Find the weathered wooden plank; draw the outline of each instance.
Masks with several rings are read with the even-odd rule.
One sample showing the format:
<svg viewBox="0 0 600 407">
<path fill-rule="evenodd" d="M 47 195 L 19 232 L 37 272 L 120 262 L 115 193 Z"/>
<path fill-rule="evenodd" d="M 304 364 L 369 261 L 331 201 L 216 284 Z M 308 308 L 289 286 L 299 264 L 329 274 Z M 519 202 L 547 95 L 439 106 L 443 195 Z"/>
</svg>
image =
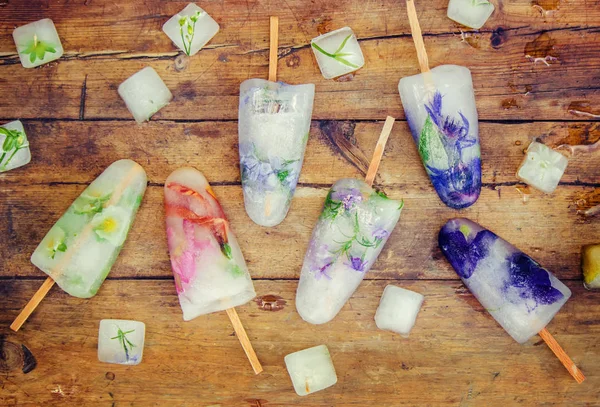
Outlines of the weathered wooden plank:
<svg viewBox="0 0 600 407">
<path fill-rule="evenodd" d="M 157 114 L 155 119 L 200 120 L 237 119 L 239 86 L 243 80 L 253 77 L 267 77 L 267 49 L 235 46 L 206 49 L 183 64 L 172 54 L 151 53 L 146 57 L 130 59 L 130 55 L 108 55 L 86 58 L 68 58 L 36 70 L 26 70 L 18 64 L 1 65 L 0 83 L 5 96 L 0 104 L 0 118 L 108 118 L 133 119 L 115 90 L 119 84 L 144 66 L 151 65 L 157 70 L 175 97 L 172 103 Z M 600 90 L 596 85 L 599 80 L 600 31 L 596 29 L 569 29 L 533 34 L 517 29 L 503 32 L 493 47 L 486 33 L 467 44 L 454 34 L 426 37 L 431 66 L 442 64 L 464 64 L 472 70 L 480 119 L 497 120 L 589 120 L 600 114 Z M 347 82 L 326 81 L 322 78 L 308 42 L 283 51 L 279 66 L 279 79 L 292 83 L 316 83 L 317 89 L 313 119 L 380 119 L 388 114 L 399 118 L 404 117 L 396 85 L 401 77 L 418 73 L 415 51 L 409 35 L 397 37 L 368 39 L 361 42 L 367 65 Z M 552 57 L 557 59 L 547 66 L 542 62 L 533 62 L 527 55 L 536 58 Z"/>
<path fill-rule="evenodd" d="M 577 385 L 539 338 L 535 337 L 523 346 L 514 342 L 459 282 L 377 281 L 363 283 L 337 317 L 327 325 L 313 326 L 301 320 L 294 307 L 296 281 L 255 282 L 260 299 L 237 308 L 265 370 L 261 375 L 254 376 L 224 312 L 207 315 L 190 322 L 183 322 L 173 285 L 168 281 L 108 281 L 95 298 L 84 300 L 70 297 L 56 289 L 47 297 L 18 334 L 9 331 L 8 326 L 22 304 L 33 294 L 39 282 L 25 281 L 0 281 L 0 330 L 7 342 L 27 345 L 37 360 L 38 366 L 28 374 L 22 374 L 18 361 L 8 363 L 14 369 L 1 375 L 0 405 L 74 405 L 97 406 L 115 404 L 197 406 L 320 406 L 488 406 L 522 405 L 527 406 L 594 406 L 600 396 L 600 356 L 595 339 L 600 333 L 600 307 L 593 293 L 585 291 L 579 282 L 568 282 L 574 296 L 549 325 L 549 329 L 587 376 L 584 385 Z M 103 318 L 137 319 L 146 323 L 146 343 L 142 364 L 131 367 L 99 363 L 96 356 L 98 323 Z M 338 383 L 329 389 L 301 398 L 294 393 L 282 359 L 286 354 L 323 343 L 329 347 L 338 376 Z M 409 339 L 378 330 L 373 319 L 384 286 L 391 282 L 424 294 L 426 299 Z M 275 307 L 261 306 L 265 301 Z"/>
<path fill-rule="evenodd" d="M 237 122 L 200 122 L 196 123 L 152 122 L 139 126 L 123 121 L 101 122 L 54 122 L 26 121 L 25 125 L 33 158 L 29 165 L 18 170 L 0 174 L 1 183 L 21 185 L 51 183 L 89 183 L 114 160 L 121 158 L 132 158 L 146 168 L 150 184 L 161 184 L 174 169 L 188 165 L 201 169 L 212 183 L 240 183 Z M 552 147 L 564 145 L 592 144 L 600 140 L 600 123 L 588 122 L 558 123 L 546 122 L 510 124 L 480 123 L 483 168 L 482 175 L 484 184 L 492 186 L 496 184 L 517 183 L 515 174 L 524 156 L 523 151 L 535 137 Z M 313 121 L 306 156 L 300 180 L 302 184 L 330 185 L 342 177 L 363 177 L 384 122 L 324 121 Z M 383 186 L 428 183 L 428 178 L 423 168 L 406 122 L 396 122 L 375 182 Z M 597 165 L 600 152 L 589 154 L 578 154 L 571 159 L 562 183 L 600 186 L 600 170 Z"/>
<path fill-rule="evenodd" d="M 579 186 L 562 186 L 550 197 L 533 191 L 525 204 L 522 195 L 514 186 L 499 186 L 492 188 L 484 188 L 477 204 L 465 210 L 456 211 L 443 206 L 429 185 L 419 183 L 385 186 L 384 190 L 393 198 L 404 199 L 405 208 L 401 219 L 374 267 L 367 279 L 397 278 L 408 279 L 458 279 L 437 247 L 437 233 L 446 220 L 458 216 L 465 216 L 483 224 L 531 255 L 562 279 L 580 279 L 580 246 L 600 241 L 597 221 L 583 219 L 577 212 L 578 205 L 591 205 L 599 200 L 598 189 Z M 299 186 L 289 214 L 283 223 L 273 228 L 264 228 L 252 223 L 245 213 L 240 185 L 217 186 L 215 190 L 231 222 L 254 278 L 298 278 L 312 229 L 320 213 L 328 187 Z M 1 186 L 0 212 L 3 216 L 0 225 L 0 276 L 44 276 L 29 261 L 29 257 L 46 232 L 84 188 L 84 185 L 43 185 Z M 147 191 L 129 238 L 110 276 L 114 278 L 157 277 L 170 278 L 171 274 L 163 222 L 163 186 L 150 186 Z"/>
<path fill-rule="evenodd" d="M 24 1 L 10 0 L 2 8 L 3 24 L 0 28 L 0 54 L 10 55 L 15 53 L 11 33 L 16 26 L 43 18 L 53 19 L 68 55 L 86 54 L 108 51 L 128 53 L 163 52 L 176 51 L 170 41 L 161 31 L 162 24 L 185 6 L 186 2 L 176 1 L 115 2 L 107 0 L 70 1 L 64 0 L 50 2 L 43 0 Z M 210 46 L 220 47 L 243 43 L 266 48 L 268 35 L 268 16 L 279 15 L 282 30 L 281 47 L 292 47 L 307 43 L 319 33 L 346 26 L 351 26 L 360 38 L 375 38 L 410 34 L 405 4 L 394 0 L 356 2 L 352 0 L 315 0 L 309 8 L 302 0 L 290 0 L 282 4 L 258 2 L 257 0 L 202 1 L 202 6 L 221 25 L 221 31 L 212 41 Z M 521 27 L 533 32 L 554 28 L 593 28 L 600 20 L 600 12 L 593 2 L 582 0 L 572 0 L 562 5 L 559 0 L 542 1 L 536 0 L 515 0 L 508 2 L 495 2 L 498 8 L 481 31 L 488 33 L 500 27 L 508 28 Z M 425 34 L 459 33 L 460 29 L 471 31 L 446 18 L 447 0 L 433 0 L 417 4 L 421 25 Z"/>
</svg>

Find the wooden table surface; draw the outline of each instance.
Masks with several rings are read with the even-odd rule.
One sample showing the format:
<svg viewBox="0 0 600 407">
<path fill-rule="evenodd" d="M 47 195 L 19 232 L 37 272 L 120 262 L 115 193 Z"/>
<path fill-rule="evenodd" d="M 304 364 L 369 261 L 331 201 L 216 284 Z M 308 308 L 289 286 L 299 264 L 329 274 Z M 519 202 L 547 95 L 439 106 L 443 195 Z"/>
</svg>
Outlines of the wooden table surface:
<svg viewBox="0 0 600 407">
<path fill-rule="evenodd" d="M 548 145 L 591 144 L 600 139 L 600 0 L 497 0 L 494 14 L 481 31 L 462 29 L 446 17 L 447 0 L 416 1 L 431 66 L 462 63 L 472 70 L 479 115 L 483 166 L 483 189 L 477 204 L 460 212 L 445 207 L 438 199 L 421 164 L 402 112 L 397 86 L 399 78 L 419 72 L 403 0 L 206 0 L 199 3 L 222 27 L 203 51 L 186 61 L 160 29 L 165 21 L 185 6 L 186 2 L 82 0 L 0 0 L 0 123 L 21 118 L 31 144 L 32 163 L 0 177 L 0 405 L 45 406 L 401 406 L 587 406 L 600 405 L 600 293 L 584 290 L 579 267 L 581 245 L 600 242 L 600 218 L 584 218 L 576 211 L 600 204 L 600 152 L 573 156 L 556 192 L 548 196 L 519 184 L 514 175 L 528 143 L 536 137 Z M 199 168 L 211 182 L 233 226 L 253 276 L 258 298 L 237 309 L 265 370 L 255 377 L 224 311 L 183 322 L 170 268 L 163 222 L 163 183 L 170 172 L 183 165 Z M 393 198 L 406 201 L 402 217 L 376 264 L 337 318 L 318 327 L 304 322 L 295 310 L 295 290 L 308 240 L 330 185 L 341 177 L 363 177 L 386 114 L 397 118 L 375 184 Z M 266 78 L 268 70 L 268 16 L 280 16 L 279 79 L 293 84 L 314 82 L 317 92 L 305 162 L 290 213 L 281 225 L 268 229 L 253 224 L 243 209 L 237 149 L 238 85 L 250 77 Z M 97 296 L 87 300 L 73 298 L 55 287 L 17 334 L 7 328 L 46 276 L 28 261 L 43 236 L 81 191 L 112 162 L 125 157 L 138 161 L 148 172 L 149 187 L 126 245 Z M 465 215 L 491 229 L 537 259 L 573 290 L 573 296 L 547 327 L 584 372 L 588 380 L 578 386 L 538 336 L 521 346 L 512 340 L 461 283 L 437 247 L 437 232 L 446 220 Z M 366 63 L 350 82 L 323 80 L 308 43 L 319 33 L 349 25 L 359 37 Z M 145 321 L 147 329 L 143 363 L 132 367 L 99 363 L 96 353 L 99 321 L 108 317 Z M 116 91 L 120 82 L 147 65 L 154 67 L 175 96 L 171 104 L 143 125 L 136 125 Z M 339 381 L 334 387 L 302 398 L 295 394 L 283 360 L 286 354 L 320 344 L 329 346 Z M 46 17 L 53 19 L 66 52 L 61 59 L 35 70 L 21 67 L 11 35 L 14 27 Z M 426 300 L 409 339 L 377 329 L 373 319 L 383 288 L 391 283 L 425 294 Z M 23 344 L 38 362 L 31 371 L 31 354 L 22 355 Z"/>
</svg>

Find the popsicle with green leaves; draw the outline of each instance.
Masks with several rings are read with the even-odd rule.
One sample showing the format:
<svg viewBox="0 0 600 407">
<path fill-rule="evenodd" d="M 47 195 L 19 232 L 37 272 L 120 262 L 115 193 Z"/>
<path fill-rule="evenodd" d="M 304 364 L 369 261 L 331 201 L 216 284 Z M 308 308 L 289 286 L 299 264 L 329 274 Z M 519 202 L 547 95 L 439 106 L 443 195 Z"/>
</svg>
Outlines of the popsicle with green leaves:
<svg viewBox="0 0 600 407">
<path fill-rule="evenodd" d="M 113 163 L 88 186 L 51 228 L 31 256 L 31 262 L 49 276 L 42 286 L 10 327 L 17 331 L 31 313 L 48 292 L 55 282 L 68 294 L 81 298 L 89 298 L 95 295 L 111 269 L 126 239 L 145 192 L 147 182 L 146 173 L 140 165 L 131 160 L 120 160 Z"/>
</svg>

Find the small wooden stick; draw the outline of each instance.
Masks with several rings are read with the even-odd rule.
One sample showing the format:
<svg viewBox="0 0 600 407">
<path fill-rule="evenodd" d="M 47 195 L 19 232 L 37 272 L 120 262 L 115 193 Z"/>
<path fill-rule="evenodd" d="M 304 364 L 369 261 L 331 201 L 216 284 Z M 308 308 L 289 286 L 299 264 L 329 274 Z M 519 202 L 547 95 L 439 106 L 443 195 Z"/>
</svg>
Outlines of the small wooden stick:
<svg viewBox="0 0 600 407">
<path fill-rule="evenodd" d="M 427 54 L 424 43 L 420 26 L 417 15 L 416 9 L 414 4 L 414 0 L 406 0 L 409 20 L 412 36 L 415 46 L 420 67 L 422 74 L 430 71 Z"/>
<path fill-rule="evenodd" d="M 17 332 L 47 294 L 54 284 L 56 282 L 50 277 L 48 277 L 27 304 L 10 326 L 13 331 Z"/>
<path fill-rule="evenodd" d="M 268 80 L 274 82 L 276 81 L 277 75 L 278 51 L 278 30 L 279 20 L 277 16 L 270 16 L 270 41 L 269 64 L 269 69 Z"/>
<path fill-rule="evenodd" d="M 263 371 L 262 365 L 258 359 L 250 341 L 235 309 L 236 308 L 225 309 L 229 317 L 239 341 L 246 354 L 248 359 L 256 375 Z"/>
<path fill-rule="evenodd" d="M 544 327 L 539 333 L 540 337 L 545 341 L 548 346 L 553 352 L 576 381 L 580 384 L 586 379 L 584 375 L 570 358 L 550 333 Z"/>
<path fill-rule="evenodd" d="M 366 175 L 365 182 L 370 186 L 372 186 L 376 176 L 384 151 L 386 144 L 394 124 L 395 120 L 392 116 L 387 116 L 385 123 L 379 138 L 371 161 Z"/>
</svg>

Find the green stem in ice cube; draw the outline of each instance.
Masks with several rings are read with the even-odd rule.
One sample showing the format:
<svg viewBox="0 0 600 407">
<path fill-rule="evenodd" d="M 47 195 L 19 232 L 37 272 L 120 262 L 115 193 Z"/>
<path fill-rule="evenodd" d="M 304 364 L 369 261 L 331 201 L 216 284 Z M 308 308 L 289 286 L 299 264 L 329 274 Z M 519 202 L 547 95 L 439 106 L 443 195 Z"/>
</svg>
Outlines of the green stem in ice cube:
<svg viewBox="0 0 600 407">
<path fill-rule="evenodd" d="M 2 145 L 2 154 L 0 157 L 0 170 L 6 169 L 9 163 L 13 158 L 19 150 L 26 148 L 29 144 L 27 142 L 25 135 L 21 132 L 17 130 L 11 130 L 4 128 L 0 128 L 0 134 L 4 135 L 5 139 Z M 10 152 L 11 154 L 5 162 L 6 157 Z"/>
<path fill-rule="evenodd" d="M 117 327 L 117 336 L 110 338 L 113 339 L 118 339 L 124 349 L 126 358 L 126 361 L 129 361 L 129 352 L 135 346 L 126 336 L 126 335 L 135 331 L 135 329 L 128 331 L 123 332 L 120 328 L 121 327 Z M 128 348 L 129 345 L 129 350 Z"/>
<path fill-rule="evenodd" d="M 315 43 L 311 43 L 311 46 L 318 51 L 323 54 L 343 64 L 353 68 L 358 68 L 358 66 L 350 62 L 346 59 L 344 57 L 351 55 L 351 53 L 341 52 L 345 46 L 347 42 L 352 35 L 353 34 L 349 34 L 342 42 L 338 48 L 334 53 L 330 53 L 326 51 Z"/>
<path fill-rule="evenodd" d="M 204 12 L 197 11 L 194 15 L 181 17 L 179 20 L 180 29 L 180 33 L 182 41 L 186 55 L 190 56 L 191 52 L 192 43 L 194 38 L 195 32 L 195 27 L 199 17 Z"/>
</svg>

